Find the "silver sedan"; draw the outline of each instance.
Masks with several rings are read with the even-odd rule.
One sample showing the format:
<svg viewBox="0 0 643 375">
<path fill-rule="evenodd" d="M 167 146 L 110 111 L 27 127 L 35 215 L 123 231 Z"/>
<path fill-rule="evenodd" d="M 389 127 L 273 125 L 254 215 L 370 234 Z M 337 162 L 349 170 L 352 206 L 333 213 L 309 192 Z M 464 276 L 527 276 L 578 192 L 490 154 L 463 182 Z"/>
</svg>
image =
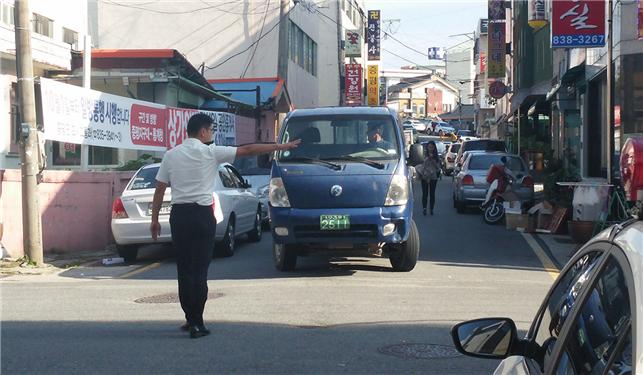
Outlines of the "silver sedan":
<svg viewBox="0 0 643 375">
<path fill-rule="evenodd" d="M 225 256 L 233 255 L 237 236 L 247 233 L 251 240 L 257 241 L 261 240 L 262 230 L 261 205 L 252 187 L 246 182 L 231 164 L 222 164 L 213 184 L 213 195 L 214 201 L 213 208 L 217 225 L 216 232 L 217 252 Z M 153 164 L 141 168 L 131 179 L 121 196 L 116 199 L 113 204 L 111 226 L 119 255 L 127 261 L 135 261 L 140 245 L 154 243 L 150 233 L 151 215 L 151 207 L 156 184 L 156 176 L 160 164 Z M 161 225 L 161 234 L 158 239 L 157 243 L 167 243 L 171 242 L 169 219 L 171 208 L 171 188 L 167 188 L 159 217 Z"/>
<path fill-rule="evenodd" d="M 475 151 L 469 153 L 460 170 L 454 177 L 453 182 L 453 198 L 454 206 L 459 213 L 464 212 L 467 205 L 479 205 L 484 201 L 489 185 L 486 179 L 489 169 L 492 164 L 501 164 L 500 158 L 506 155 L 507 159 L 506 166 L 516 175 L 517 179 L 514 183 L 511 188 L 523 202 L 530 202 L 534 200 L 534 180 L 529 174 L 525 162 L 516 155 L 500 152 L 493 152 Z"/>
</svg>

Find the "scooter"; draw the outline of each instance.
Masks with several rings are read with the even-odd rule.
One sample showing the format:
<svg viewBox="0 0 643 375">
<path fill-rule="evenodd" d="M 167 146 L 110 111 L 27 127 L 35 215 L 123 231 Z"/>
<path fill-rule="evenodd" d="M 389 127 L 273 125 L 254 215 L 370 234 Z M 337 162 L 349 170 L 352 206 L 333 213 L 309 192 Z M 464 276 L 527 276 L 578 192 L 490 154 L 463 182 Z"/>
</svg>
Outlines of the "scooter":
<svg viewBox="0 0 643 375">
<path fill-rule="evenodd" d="M 511 187 L 515 181 L 514 177 L 507 168 L 504 168 L 503 172 L 491 182 L 486 194 L 485 200 L 480 207 L 483 211 L 483 217 L 485 222 L 490 225 L 497 224 L 504 218 L 505 212 L 503 202 L 506 201 L 506 194 L 511 192 Z M 500 179 L 504 179 L 504 184 L 500 185 Z"/>
</svg>

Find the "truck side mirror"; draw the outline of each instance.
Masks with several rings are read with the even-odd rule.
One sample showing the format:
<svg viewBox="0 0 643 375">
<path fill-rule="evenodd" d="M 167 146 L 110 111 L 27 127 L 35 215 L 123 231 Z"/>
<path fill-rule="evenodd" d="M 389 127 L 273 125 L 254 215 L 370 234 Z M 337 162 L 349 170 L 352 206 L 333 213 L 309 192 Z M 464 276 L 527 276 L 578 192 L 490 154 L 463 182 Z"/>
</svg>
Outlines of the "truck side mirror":
<svg viewBox="0 0 643 375">
<path fill-rule="evenodd" d="M 424 149 L 423 145 L 419 144 L 414 144 L 410 146 L 409 155 L 409 165 L 415 165 L 422 164 L 424 160 Z"/>
</svg>

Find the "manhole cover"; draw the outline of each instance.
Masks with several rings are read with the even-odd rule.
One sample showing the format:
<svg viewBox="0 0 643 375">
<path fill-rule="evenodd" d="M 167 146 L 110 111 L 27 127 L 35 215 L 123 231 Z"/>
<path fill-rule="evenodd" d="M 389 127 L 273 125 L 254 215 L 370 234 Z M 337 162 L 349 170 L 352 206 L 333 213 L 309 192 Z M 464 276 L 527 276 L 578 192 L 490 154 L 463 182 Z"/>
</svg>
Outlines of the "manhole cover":
<svg viewBox="0 0 643 375">
<path fill-rule="evenodd" d="M 405 344 L 400 344 L 383 347 L 378 349 L 379 353 L 406 359 L 427 359 L 450 358 L 454 358 L 462 355 L 452 346 L 432 344 L 420 343 L 403 343 Z"/>
<path fill-rule="evenodd" d="M 134 301 L 136 303 L 148 303 L 152 304 L 169 303 L 179 303 L 178 293 L 167 293 L 163 294 L 140 298 Z M 224 296 L 224 293 L 211 292 L 207 294 L 209 300 L 219 298 Z"/>
</svg>

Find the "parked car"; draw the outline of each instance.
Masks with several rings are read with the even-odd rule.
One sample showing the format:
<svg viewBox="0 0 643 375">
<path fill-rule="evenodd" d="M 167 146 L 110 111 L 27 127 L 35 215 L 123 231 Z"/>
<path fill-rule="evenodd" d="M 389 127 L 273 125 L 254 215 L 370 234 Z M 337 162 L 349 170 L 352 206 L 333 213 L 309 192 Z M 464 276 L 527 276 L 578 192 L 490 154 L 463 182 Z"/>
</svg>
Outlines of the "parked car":
<svg viewBox="0 0 643 375">
<path fill-rule="evenodd" d="M 453 172 L 455 168 L 455 160 L 458 152 L 461 146 L 461 143 L 451 143 L 445 153 L 444 162 L 444 168 L 443 168 L 445 175 L 450 176 Z"/>
<path fill-rule="evenodd" d="M 459 214 L 465 211 L 466 205 L 478 205 L 484 201 L 489 185 L 486 179 L 489 168 L 493 164 L 501 164 L 501 157 L 505 156 L 507 159 L 506 165 L 515 175 L 517 179 L 512 186 L 512 191 L 515 192 L 522 202 L 532 202 L 534 199 L 534 182 L 533 177 L 529 175 L 527 167 L 524 161 L 516 155 L 501 152 L 469 151 L 469 155 L 458 172 L 454 177 L 453 182 L 453 203 Z"/>
<path fill-rule="evenodd" d="M 222 164 L 213 186 L 214 210 L 217 222 L 216 235 L 215 239 L 217 252 L 225 256 L 233 255 L 237 236 L 247 233 L 250 239 L 258 242 L 262 236 L 260 203 L 251 186 L 244 180 L 236 169 L 231 164 Z M 156 163 L 140 168 L 129 182 L 121 196 L 113 201 L 111 227 L 117 247 L 118 254 L 127 261 L 135 261 L 140 245 L 154 243 L 150 233 L 152 201 L 156 185 L 156 177 L 160 164 Z M 169 219 L 171 208 L 171 187 L 167 187 L 159 218 L 162 228 L 157 243 L 167 243 L 171 242 Z"/>
<path fill-rule="evenodd" d="M 452 134 L 455 134 L 456 131 L 454 127 L 450 126 L 448 123 L 444 122 L 432 122 L 432 130 L 433 134 L 441 136 Z"/>
<path fill-rule="evenodd" d="M 477 140 L 478 139 L 474 131 L 468 130 L 458 130 L 456 133 L 458 140 L 463 141 Z"/>
<path fill-rule="evenodd" d="M 527 333 L 523 338 L 519 337 L 513 320 L 509 318 L 483 318 L 456 324 L 451 331 L 453 340 L 457 350 L 466 355 L 482 358 L 503 360 L 494 372 L 499 375 L 518 374 L 532 375 L 537 374 L 643 374 L 643 272 L 643 221 L 632 220 L 607 229 L 599 234 L 574 253 L 545 297 Z"/>
<path fill-rule="evenodd" d="M 245 180 L 251 185 L 254 192 L 257 196 L 261 204 L 262 213 L 261 211 L 262 222 L 265 226 L 269 223 L 268 206 L 269 205 L 268 198 L 270 175 L 270 157 L 267 155 L 261 155 L 259 156 L 254 156 L 238 158 L 234 161 L 233 165 Z"/>
<path fill-rule="evenodd" d="M 506 146 L 505 142 L 501 140 L 483 139 L 475 139 L 477 140 L 462 141 L 462 147 L 458 150 L 458 154 L 456 158 L 456 164 L 462 162 L 461 158 L 463 153 L 467 151 L 473 151 L 477 150 L 486 151 L 507 152 Z"/>
<path fill-rule="evenodd" d="M 283 271 L 295 269 L 298 256 L 322 251 L 339 256 L 357 255 L 389 258 L 394 271 L 409 272 L 416 266 L 420 248 L 418 231 L 412 216 L 413 204 L 410 172 L 403 146 L 401 131 L 394 112 L 387 108 L 377 107 L 334 107 L 330 108 L 301 109 L 290 112 L 284 121 L 278 138 L 283 142 L 293 139 L 301 139 L 302 143 L 293 150 L 279 152 L 273 162 L 270 186 L 270 213 L 273 241 L 273 256 L 276 269 Z M 409 165 L 417 165 L 423 161 L 422 145 L 415 144 L 410 147 Z M 380 142 L 357 135 L 380 134 L 383 138 Z M 371 133 L 371 129 L 379 129 L 380 133 Z"/>
<path fill-rule="evenodd" d="M 413 139 L 414 143 L 417 143 L 418 139 L 419 132 L 418 131 L 413 125 L 414 124 L 406 123 L 408 124 L 403 124 L 403 130 L 411 130 L 413 135 Z"/>
<path fill-rule="evenodd" d="M 402 125 L 411 125 L 419 132 L 426 132 L 427 130 L 427 124 L 421 121 L 414 119 L 408 119 L 404 121 L 403 121 Z"/>
</svg>

